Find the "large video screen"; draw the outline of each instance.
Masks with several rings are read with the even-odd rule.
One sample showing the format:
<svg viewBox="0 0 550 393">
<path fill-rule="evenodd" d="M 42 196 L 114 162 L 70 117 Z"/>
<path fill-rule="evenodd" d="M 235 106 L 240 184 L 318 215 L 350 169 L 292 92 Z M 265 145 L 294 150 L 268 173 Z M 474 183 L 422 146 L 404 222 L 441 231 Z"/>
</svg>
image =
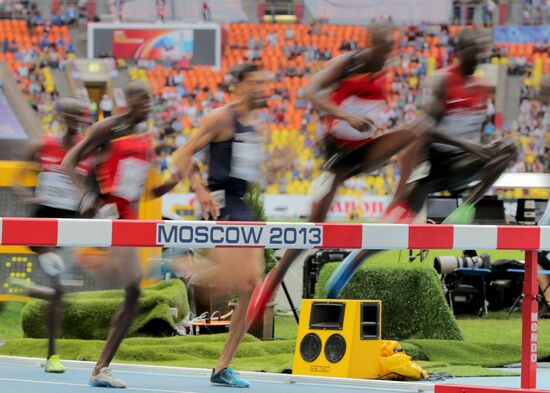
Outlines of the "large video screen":
<svg viewBox="0 0 550 393">
<path fill-rule="evenodd" d="M 161 25 L 145 24 L 123 24 L 91 23 L 88 27 L 88 58 L 97 58 L 102 53 L 110 53 L 116 58 L 136 60 L 142 59 L 163 60 L 180 60 L 185 57 L 194 65 L 207 65 L 219 68 L 221 52 L 221 36 L 219 24 L 165 24 Z"/>
</svg>

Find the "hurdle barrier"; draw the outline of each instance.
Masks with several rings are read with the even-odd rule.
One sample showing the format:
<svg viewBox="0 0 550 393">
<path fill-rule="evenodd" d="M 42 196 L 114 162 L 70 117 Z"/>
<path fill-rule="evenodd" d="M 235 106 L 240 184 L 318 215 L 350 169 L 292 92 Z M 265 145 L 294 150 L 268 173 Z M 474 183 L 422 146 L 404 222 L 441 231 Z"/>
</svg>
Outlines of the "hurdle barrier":
<svg viewBox="0 0 550 393">
<path fill-rule="evenodd" d="M 537 347 L 538 341 L 538 315 L 537 250 L 550 250 L 550 227 L 518 226 L 363 224 L 257 222 L 113 220 L 6 218 L 0 218 L 0 246 L 60 246 L 83 247 L 170 247 L 193 248 L 240 247 L 306 249 L 319 248 L 377 249 L 446 249 L 521 250 L 525 252 L 525 269 L 523 291 L 521 375 L 521 389 L 435 384 L 435 393 L 528 392 L 536 392 Z"/>
</svg>

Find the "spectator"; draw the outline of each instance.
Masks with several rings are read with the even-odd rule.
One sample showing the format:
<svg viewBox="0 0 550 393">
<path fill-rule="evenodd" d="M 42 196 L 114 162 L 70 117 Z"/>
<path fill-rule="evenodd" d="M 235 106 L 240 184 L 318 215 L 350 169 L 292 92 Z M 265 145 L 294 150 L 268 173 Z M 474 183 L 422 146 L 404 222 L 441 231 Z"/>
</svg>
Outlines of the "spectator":
<svg viewBox="0 0 550 393">
<path fill-rule="evenodd" d="M 100 103 L 100 108 L 103 114 L 104 119 L 105 118 L 110 117 L 112 114 L 114 104 L 109 95 L 105 94 L 104 94 Z"/>
<path fill-rule="evenodd" d="M 285 36 L 285 40 L 288 41 L 294 40 L 295 36 L 294 30 L 289 26 L 285 31 L 284 36 Z"/>
<path fill-rule="evenodd" d="M 266 39 L 270 47 L 274 47 L 278 46 L 278 35 L 273 31 L 268 34 Z"/>
<path fill-rule="evenodd" d="M 211 10 L 207 1 L 203 1 L 202 4 L 202 11 L 203 21 L 209 22 L 210 20 L 211 22 Z"/>
</svg>

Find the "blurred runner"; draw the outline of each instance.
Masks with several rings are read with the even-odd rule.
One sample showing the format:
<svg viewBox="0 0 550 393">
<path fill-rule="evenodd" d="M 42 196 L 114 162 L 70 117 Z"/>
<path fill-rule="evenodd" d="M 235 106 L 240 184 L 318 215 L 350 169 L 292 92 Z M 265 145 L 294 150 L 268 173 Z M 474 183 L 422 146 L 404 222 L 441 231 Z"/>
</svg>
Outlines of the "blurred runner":
<svg viewBox="0 0 550 393">
<path fill-rule="evenodd" d="M 255 221 L 254 214 L 244 200 L 245 194 L 251 183 L 257 183 L 261 176 L 261 168 L 263 161 L 259 131 L 254 127 L 254 111 L 265 106 L 266 100 L 264 72 L 253 64 L 242 64 L 232 71 L 236 80 L 235 101 L 231 104 L 217 110 L 205 118 L 203 124 L 195 135 L 174 154 L 181 176 L 192 177 L 192 157 L 204 148 L 209 146 L 208 177 L 208 189 L 201 187 L 195 190 L 205 219 L 229 221 Z M 240 377 L 238 373 L 230 368 L 230 364 L 246 331 L 245 315 L 250 297 L 262 273 L 263 265 L 263 250 L 255 248 L 216 248 L 209 253 L 209 258 L 217 264 L 208 271 L 201 271 L 202 279 L 226 295 L 235 290 L 240 300 L 231 318 L 230 332 L 217 364 L 209 380 L 215 384 L 233 387 L 248 387 L 249 383 Z"/>
<path fill-rule="evenodd" d="M 101 208 L 101 218 L 124 219 L 138 219 L 138 202 L 143 192 L 145 183 L 154 162 L 153 138 L 152 133 L 143 131 L 142 124 L 147 118 L 150 110 L 150 96 L 147 88 L 141 81 L 132 81 L 125 88 L 127 111 L 120 115 L 107 118 L 93 125 L 84 140 L 70 150 L 63 162 L 64 169 L 78 187 L 81 196 L 80 209 L 81 214 L 87 217 L 94 217 Z M 114 317 L 103 351 L 90 377 L 90 385 L 102 387 L 125 388 L 128 384 L 112 376 L 109 366 L 136 315 L 140 289 L 141 272 L 136 248 L 112 248 L 103 272 L 118 279 L 125 290 L 124 302 Z M 81 181 L 75 169 L 79 162 L 93 154 L 97 162 L 96 176 L 100 191 L 99 195 Z M 170 179 L 168 189 L 176 184 L 178 179 Z"/>
<path fill-rule="evenodd" d="M 77 190 L 68 176 L 64 172 L 61 164 L 68 151 L 82 139 L 80 131 L 91 124 L 91 115 L 87 104 L 74 98 L 61 98 L 54 105 L 55 113 L 66 127 L 62 136 L 45 135 L 39 144 L 31 148 L 25 161 L 32 161 L 37 163 L 39 168 L 38 183 L 34 194 L 20 187 L 16 188 L 16 193 L 27 202 L 35 206 L 33 217 L 38 218 L 79 218 L 79 204 L 80 198 Z M 30 247 L 31 250 L 37 253 L 40 266 L 50 281 L 50 287 L 35 286 L 32 282 L 21 279 L 12 279 L 11 283 L 24 289 L 29 296 L 49 301 L 46 317 L 46 328 L 48 340 L 48 350 L 45 371 L 51 373 L 64 373 L 65 369 L 57 355 L 56 340 L 61 324 L 61 301 L 64 290 L 61 281 L 61 275 L 66 271 L 66 265 L 63 259 L 56 251 L 56 247 Z M 91 174 L 93 168 L 91 159 L 87 159 L 80 162 L 75 169 L 76 176 L 84 182 Z"/>
<path fill-rule="evenodd" d="M 478 35 L 468 30 L 463 30 L 459 36 L 456 46 L 457 64 L 436 73 L 431 89 L 431 96 L 426 105 L 426 111 L 437 123 L 436 132 L 447 133 L 471 145 L 466 148 L 435 142 L 433 137 L 417 141 L 403 156 L 402 160 L 406 163 L 394 198 L 381 221 L 395 223 L 425 222 L 425 218 L 419 215 L 430 194 L 447 190 L 457 193 L 468 193 L 465 202 L 449 215 L 443 223 L 450 224 L 470 224 L 475 216 L 475 205 L 506 169 L 516 158 L 516 149 L 514 141 L 505 138 L 486 146 L 481 146 L 482 125 L 486 115 L 486 105 L 489 92 L 473 74 L 484 51 Z M 367 259 L 384 250 L 354 250 L 339 266 L 327 284 L 327 297 L 336 298 L 356 271 Z"/>
</svg>

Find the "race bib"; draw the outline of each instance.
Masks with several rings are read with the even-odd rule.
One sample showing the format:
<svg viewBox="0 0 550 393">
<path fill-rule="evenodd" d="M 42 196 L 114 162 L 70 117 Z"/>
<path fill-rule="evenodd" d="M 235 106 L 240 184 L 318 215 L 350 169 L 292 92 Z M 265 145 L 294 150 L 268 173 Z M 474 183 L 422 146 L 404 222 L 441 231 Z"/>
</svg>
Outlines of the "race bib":
<svg viewBox="0 0 550 393">
<path fill-rule="evenodd" d="M 38 183 L 36 190 L 36 197 L 41 200 L 43 205 L 55 208 L 73 211 L 78 210 L 80 199 L 78 191 L 69 177 L 61 173 L 51 172 L 40 172 Z"/>
<path fill-rule="evenodd" d="M 481 138 L 481 128 L 483 123 L 486 118 L 486 113 L 483 111 L 459 110 L 455 110 L 443 117 L 438 127 L 441 131 L 450 133 L 457 136 L 476 142 L 480 142 Z"/>
<path fill-rule="evenodd" d="M 343 101 L 340 106 L 343 111 L 359 117 L 367 117 L 374 121 L 375 129 L 364 132 L 355 129 L 349 125 L 346 121 L 338 119 L 335 120 L 332 126 L 332 133 L 337 137 L 341 139 L 352 140 L 361 140 L 371 138 L 383 122 L 383 114 L 386 112 L 387 106 L 386 102 L 382 100 L 365 100 L 355 96 L 352 96 Z"/>
<path fill-rule="evenodd" d="M 112 194 L 131 202 L 139 200 L 144 188 L 151 167 L 150 163 L 140 159 L 134 158 L 127 158 L 122 160 L 118 163 L 117 170 L 114 181 Z"/>
<path fill-rule="evenodd" d="M 257 183 L 260 181 L 261 173 L 261 167 L 263 160 L 263 155 L 257 134 L 253 133 L 243 133 L 235 135 L 235 140 L 232 144 L 232 156 L 230 176 L 235 178 L 242 179 L 248 182 Z"/>
</svg>

